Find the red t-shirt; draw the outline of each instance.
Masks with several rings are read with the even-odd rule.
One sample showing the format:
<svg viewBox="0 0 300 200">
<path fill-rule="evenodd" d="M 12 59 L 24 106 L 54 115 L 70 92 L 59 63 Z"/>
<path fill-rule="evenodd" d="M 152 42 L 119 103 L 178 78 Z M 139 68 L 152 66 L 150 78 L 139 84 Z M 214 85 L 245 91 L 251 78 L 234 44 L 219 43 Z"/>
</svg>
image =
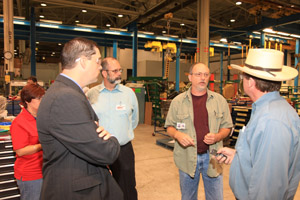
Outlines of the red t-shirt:
<svg viewBox="0 0 300 200">
<path fill-rule="evenodd" d="M 13 121 L 10 128 L 11 135 L 12 139 L 13 149 L 16 150 L 23 148 L 29 145 L 39 144 L 38 133 L 37 131 L 36 120 L 24 107 L 21 112 Z M 16 159 L 14 167 L 14 172 L 15 178 L 20 180 L 27 181 L 41 179 L 42 177 L 43 152 L 39 150 L 39 152 L 29 155 L 20 156 L 16 155 Z"/>
<path fill-rule="evenodd" d="M 209 147 L 203 140 L 204 140 L 205 135 L 209 133 L 208 114 L 208 112 L 206 106 L 207 96 L 208 98 L 207 93 L 205 95 L 201 96 L 196 96 L 192 95 L 193 106 L 194 116 L 194 126 L 196 131 L 197 141 L 197 153 L 202 153 L 207 151 Z"/>
</svg>

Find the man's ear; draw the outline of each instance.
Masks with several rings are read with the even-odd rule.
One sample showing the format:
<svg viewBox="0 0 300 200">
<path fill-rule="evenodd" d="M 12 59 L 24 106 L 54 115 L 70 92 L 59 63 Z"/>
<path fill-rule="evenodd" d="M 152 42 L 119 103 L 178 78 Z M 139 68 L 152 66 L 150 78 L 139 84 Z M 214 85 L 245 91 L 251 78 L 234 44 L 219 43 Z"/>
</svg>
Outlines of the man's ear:
<svg viewBox="0 0 300 200">
<path fill-rule="evenodd" d="M 84 58 L 83 55 L 80 59 L 79 63 L 82 68 L 85 69 L 87 65 L 87 61 L 86 63 L 87 60 L 85 56 Z"/>
<path fill-rule="evenodd" d="M 188 78 L 191 83 L 191 74 L 190 75 L 189 73 Z"/>
<path fill-rule="evenodd" d="M 254 79 L 250 77 L 248 81 L 247 80 L 248 84 L 248 87 L 255 87 L 256 83 Z"/>
</svg>

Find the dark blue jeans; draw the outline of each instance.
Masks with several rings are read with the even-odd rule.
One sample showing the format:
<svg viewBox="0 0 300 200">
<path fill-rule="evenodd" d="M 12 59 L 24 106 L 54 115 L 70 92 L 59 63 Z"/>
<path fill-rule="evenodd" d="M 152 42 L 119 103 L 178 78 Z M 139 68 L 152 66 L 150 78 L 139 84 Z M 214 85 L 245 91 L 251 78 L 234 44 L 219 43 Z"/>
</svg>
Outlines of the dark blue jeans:
<svg viewBox="0 0 300 200">
<path fill-rule="evenodd" d="M 209 161 L 209 155 L 210 154 L 207 153 L 198 155 L 197 158 L 197 163 L 196 170 L 194 178 L 191 177 L 187 174 L 179 170 L 180 180 L 180 186 L 182 198 L 182 200 L 197 200 L 198 193 L 198 189 L 200 177 L 201 172 L 203 181 L 204 185 L 205 193 L 206 200 L 223 200 L 223 176 L 221 175 L 215 178 L 208 177 L 207 172 Z"/>
<path fill-rule="evenodd" d="M 40 198 L 41 190 L 43 179 L 39 179 L 30 181 L 26 181 L 18 180 L 17 178 L 17 183 L 20 190 L 21 196 L 21 200 L 39 200 Z"/>
</svg>

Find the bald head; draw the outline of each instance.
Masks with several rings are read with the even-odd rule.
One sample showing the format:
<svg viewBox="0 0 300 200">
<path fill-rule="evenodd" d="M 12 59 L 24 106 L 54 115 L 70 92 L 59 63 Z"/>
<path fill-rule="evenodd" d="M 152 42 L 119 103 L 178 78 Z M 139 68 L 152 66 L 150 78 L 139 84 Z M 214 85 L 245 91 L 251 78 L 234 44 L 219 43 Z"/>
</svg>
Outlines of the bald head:
<svg viewBox="0 0 300 200">
<path fill-rule="evenodd" d="M 189 72 L 189 74 L 192 74 L 195 67 L 199 68 L 197 67 L 199 67 L 206 70 L 204 71 L 208 71 L 209 74 L 210 72 L 210 71 L 208 67 L 203 63 L 201 63 L 197 62 L 199 63 L 195 63 L 190 67 Z"/>
</svg>

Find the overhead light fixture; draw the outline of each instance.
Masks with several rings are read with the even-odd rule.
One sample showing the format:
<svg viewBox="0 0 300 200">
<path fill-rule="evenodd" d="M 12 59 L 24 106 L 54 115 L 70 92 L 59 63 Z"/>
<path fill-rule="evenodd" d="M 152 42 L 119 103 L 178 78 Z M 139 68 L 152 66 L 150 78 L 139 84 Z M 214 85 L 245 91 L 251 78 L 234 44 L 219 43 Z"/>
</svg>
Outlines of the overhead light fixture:
<svg viewBox="0 0 300 200">
<path fill-rule="evenodd" d="M 221 37 L 220 42 L 224 42 L 227 43 L 227 39 L 226 38 L 222 38 Z"/>
<path fill-rule="evenodd" d="M 296 6 L 292 5 L 290 6 L 293 8 Z"/>
<path fill-rule="evenodd" d="M 142 31 L 138 31 L 138 33 L 146 34 L 150 35 L 154 35 L 154 32 Z"/>
<path fill-rule="evenodd" d="M 230 22 L 235 22 L 235 19 L 231 19 Z"/>
<path fill-rule="evenodd" d="M 18 19 L 25 20 L 25 17 L 19 16 L 13 16 L 14 19 Z"/>
<path fill-rule="evenodd" d="M 40 5 L 44 7 L 48 6 L 47 5 L 46 3 L 41 3 Z"/>
<path fill-rule="evenodd" d="M 85 27 L 90 28 L 97 28 L 97 25 L 81 24 L 77 24 L 77 26 Z"/>
<path fill-rule="evenodd" d="M 185 26 L 185 24 L 183 23 L 181 23 L 180 26 Z"/>
<path fill-rule="evenodd" d="M 262 31 L 264 32 L 276 34 L 277 32 L 275 30 L 274 32 L 272 28 L 266 28 Z"/>
<path fill-rule="evenodd" d="M 43 22 L 48 23 L 61 24 L 62 24 L 62 21 L 50 20 L 41 19 L 40 21 Z"/>
<path fill-rule="evenodd" d="M 43 18 L 44 18 L 44 15 L 41 15 L 38 17 Z"/>
<path fill-rule="evenodd" d="M 111 30 L 118 31 L 127 31 L 127 29 L 117 28 L 110 27 L 109 29 Z"/>
<path fill-rule="evenodd" d="M 164 30 L 161 32 L 164 34 L 167 32 Z"/>
<path fill-rule="evenodd" d="M 118 14 L 118 17 L 121 18 L 123 17 L 123 14 Z"/>
<path fill-rule="evenodd" d="M 300 38 L 300 35 L 293 34 L 290 35 L 291 37 Z"/>
<path fill-rule="evenodd" d="M 61 46 L 63 44 L 59 43 L 58 42 L 58 46 Z"/>
<path fill-rule="evenodd" d="M 88 11 L 86 9 L 82 9 L 82 12 L 85 13 Z"/>
<path fill-rule="evenodd" d="M 254 31 L 251 33 L 258 34 L 260 35 L 261 33 L 262 32 Z"/>
<path fill-rule="evenodd" d="M 242 2 L 241 1 L 237 1 L 236 4 L 238 6 L 242 4 Z"/>
<path fill-rule="evenodd" d="M 285 36 L 289 36 L 290 34 L 289 33 L 281 32 L 277 32 L 277 34 Z"/>
<path fill-rule="evenodd" d="M 111 25 L 110 24 L 106 24 L 106 27 L 110 27 Z"/>
<path fill-rule="evenodd" d="M 36 43 L 37 44 L 39 44 L 38 40 Z"/>
<path fill-rule="evenodd" d="M 79 20 L 75 20 L 75 23 L 79 23 L 80 21 Z"/>
</svg>

